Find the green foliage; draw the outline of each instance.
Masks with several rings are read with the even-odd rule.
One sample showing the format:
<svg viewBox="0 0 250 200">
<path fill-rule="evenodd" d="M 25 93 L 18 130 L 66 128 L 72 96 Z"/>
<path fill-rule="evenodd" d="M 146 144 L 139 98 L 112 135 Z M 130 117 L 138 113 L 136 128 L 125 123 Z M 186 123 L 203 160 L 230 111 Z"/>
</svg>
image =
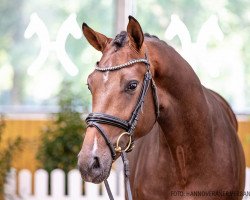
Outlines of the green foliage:
<svg viewBox="0 0 250 200">
<path fill-rule="evenodd" d="M 71 89 L 72 85 L 66 82 L 59 94 L 59 101 L 60 111 L 54 115 L 53 124 L 47 127 L 43 132 L 41 140 L 41 144 L 38 151 L 37 155 L 37 159 L 41 162 L 41 167 L 45 169 L 49 172 L 56 168 L 62 168 L 65 172 L 75 168 L 77 164 L 77 154 L 79 153 L 83 139 L 83 135 L 85 131 L 86 127 L 81 117 L 81 114 L 78 110 L 79 102 L 82 102 L 80 96 L 73 93 Z"/>
<path fill-rule="evenodd" d="M 3 189 L 4 189 L 5 178 L 7 174 L 10 169 L 13 156 L 16 151 L 21 150 L 21 145 L 22 141 L 20 137 L 17 138 L 13 140 L 8 140 L 6 143 L 3 139 L 3 134 L 5 125 L 4 120 L 2 115 L 0 118 L 0 200 L 3 200 L 4 198 L 4 193 Z"/>
</svg>

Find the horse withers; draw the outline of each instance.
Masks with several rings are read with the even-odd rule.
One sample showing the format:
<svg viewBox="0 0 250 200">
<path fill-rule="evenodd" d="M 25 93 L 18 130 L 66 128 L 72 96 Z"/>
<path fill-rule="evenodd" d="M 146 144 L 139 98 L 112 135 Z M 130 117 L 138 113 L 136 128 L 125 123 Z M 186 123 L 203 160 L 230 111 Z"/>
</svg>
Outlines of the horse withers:
<svg viewBox="0 0 250 200">
<path fill-rule="evenodd" d="M 235 200 L 242 199 L 241 193 L 244 189 L 245 175 L 245 162 L 243 150 L 237 134 L 237 120 L 228 103 L 218 94 L 204 87 L 188 63 L 169 45 L 155 36 L 143 33 L 140 25 L 136 19 L 130 16 L 127 31 L 123 31 L 113 39 L 95 31 L 84 23 L 82 27 L 83 33 L 90 44 L 97 50 L 102 52 L 102 56 L 95 69 L 88 77 L 88 86 L 92 95 L 92 112 L 87 119 L 88 126 L 78 160 L 79 169 L 84 180 L 95 183 L 100 183 L 108 178 L 113 161 L 118 158 L 123 150 L 129 151 L 128 156 L 130 167 L 130 182 L 133 199 L 140 200 L 176 199 Z"/>
</svg>

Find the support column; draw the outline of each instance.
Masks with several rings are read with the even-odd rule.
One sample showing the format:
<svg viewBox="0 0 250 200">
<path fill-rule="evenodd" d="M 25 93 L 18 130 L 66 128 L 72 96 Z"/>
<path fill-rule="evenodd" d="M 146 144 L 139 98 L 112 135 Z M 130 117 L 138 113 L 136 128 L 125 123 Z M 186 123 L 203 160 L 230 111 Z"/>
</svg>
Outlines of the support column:
<svg viewBox="0 0 250 200">
<path fill-rule="evenodd" d="M 115 35 L 119 33 L 124 30 L 126 30 L 126 28 L 128 21 L 128 16 L 130 15 L 134 16 L 135 14 L 136 4 L 136 0 L 114 0 L 115 4 L 115 19 L 114 17 L 115 24 L 115 28 L 114 33 Z"/>
</svg>

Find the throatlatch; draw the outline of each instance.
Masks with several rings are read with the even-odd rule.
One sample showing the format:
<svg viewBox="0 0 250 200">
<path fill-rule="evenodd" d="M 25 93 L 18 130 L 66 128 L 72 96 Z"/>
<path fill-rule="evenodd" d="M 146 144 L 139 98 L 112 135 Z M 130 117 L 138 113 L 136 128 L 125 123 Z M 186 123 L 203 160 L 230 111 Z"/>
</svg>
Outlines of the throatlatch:
<svg viewBox="0 0 250 200">
<path fill-rule="evenodd" d="M 136 63 L 145 63 L 147 70 L 144 76 L 144 80 L 140 94 L 134 109 L 129 120 L 124 120 L 117 117 L 113 116 L 103 113 L 91 113 L 87 116 L 86 121 L 88 127 L 95 127 L 104 139 L 110 150 L 113 161 L 116 159 L 116 153 L 120 153 L 123 161 L 124 167 L 124 176 L 125 184 L 127 195 L 129 200 L 132 200 L 132 195 L 129 180 L 129 164 L 126 153 L 132 151 L 134 144 L 134 139 L 133 135 L 138 121 L 139 114 L 143 104 L 149 87 L 151 82 L 152 91 L 154 102 L 156 117 L 160 116 L 159 115 L 159 107 L 158 100 L 155 83 L 154 82 L 150 70 L 150 65 L 147 58 L 147 56 L 145 53 L 145 59 L 137 59 L 131 60 L 126 63 L 119 65 L 107 67 L 100 67 L 96 66 L 95 69 L 102 72 L 118 70 L 127 67 Z M 115 126 L 124 130 L 126 130 L 118 137 L 115 148 L 106 133 L 100 124 L 106 124 L 110 125 Z M 125 149 L 122 149 L 119 145 L 121 138 L 126 135 L 129 137 L 129 141 Z M 107 180 L 104 181 L 107 192 L 109 196 L 110 200 L 114 199 L 109 186 Z"/>
</svg>

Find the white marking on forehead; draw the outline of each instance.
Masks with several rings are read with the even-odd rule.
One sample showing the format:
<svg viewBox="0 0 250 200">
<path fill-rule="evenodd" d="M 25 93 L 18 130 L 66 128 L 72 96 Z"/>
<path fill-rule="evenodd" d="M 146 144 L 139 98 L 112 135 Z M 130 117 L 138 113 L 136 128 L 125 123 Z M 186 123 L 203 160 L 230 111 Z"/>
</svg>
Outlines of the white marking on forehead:
<svg viewBox="0 0 250 200">
<path fill-rule="evenodd" d="M 97 138 L 95 135 L 94 142 L 92 151 L 92 155 L 95 155 L 96 153 L 97 148 L 98 150 Z"/>
<path fill-rule="evenodd" d="M 105 73 L 104 71 L 103 78 L 104 83 L 108 81 L 108 79 L 109 71 L 106 71 Z"/>
</svg>

